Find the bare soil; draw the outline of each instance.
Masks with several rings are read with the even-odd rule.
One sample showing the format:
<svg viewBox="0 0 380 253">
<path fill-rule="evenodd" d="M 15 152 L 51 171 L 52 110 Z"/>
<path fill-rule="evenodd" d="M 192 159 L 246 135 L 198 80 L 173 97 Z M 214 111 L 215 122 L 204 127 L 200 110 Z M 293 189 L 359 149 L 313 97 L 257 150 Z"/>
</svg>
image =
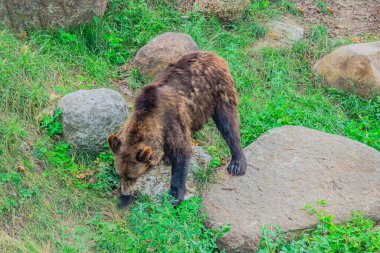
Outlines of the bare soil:
<svg viewBox="0 0 380 253">
<path fill-rule="evenodd" d="M 308 23 L 319 24 L 325 24 L 329 29 L 330 35 L 334 37 L 342 37 L 344 36 L 361 38 L 369 35 L 380 36 L 380 0 L 331 0 L 327 1 L 309 0 L 292 0 L 292 2 L 304 10 L 304 21 Z M 329 6 L 332 13 L 327 10 L 324 6 Z M 325 5 L 319 3 L 325 3 Z"/>
</svg>

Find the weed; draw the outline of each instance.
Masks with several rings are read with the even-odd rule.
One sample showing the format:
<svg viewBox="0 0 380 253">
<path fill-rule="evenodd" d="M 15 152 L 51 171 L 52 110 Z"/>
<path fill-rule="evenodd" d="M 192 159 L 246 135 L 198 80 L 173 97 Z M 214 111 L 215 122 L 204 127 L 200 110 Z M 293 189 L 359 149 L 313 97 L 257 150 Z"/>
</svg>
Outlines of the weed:
<svg viewBox="0 0 380 253">
<path fill-rule="evenodd" d="M 130 211 L 129 219 L 118 223 L 110 222 L 105 222 L 98 219 L 91 223 L 95 225 L 97 246 L 97 251 L 128 252 L 213 252 L 218 248 L 214 241 L 228 231 L 228 227 L 216 229 L 210 229 L 205 227 L 204 222 L 206 218 L 205 214 L 201 212 L 201 199 L 197 197 L 191 199 L 183 202 L 179 207 L 173 210 L 171 203 L 166 196 L 160 200 L 152 201 L 148 200 L 138 201 Z"/>
<path fill-rule="evenodd" d="M 61 108 L 56 109 L 53 116 L 44 116 L 42 119 L 41 127 L 46 128 L 47 132 L 48 135 L 51 136 L 59 135 L 63 134 L 63 129 L 61 121 L 59 119 L 60 115 L 61 117 L 62 112 Z"/>
<path fill-rule="evenodd" d="M 329 12 L 328 9 L 329 4 L 326 2 L 319 0 L 317 0 L 316 6 L 319 10 L 321 12 L 328 15 L 329 15 L 333 14 Z"/>
<path fill-rule="evenodd" d="M 0 191 L 3 192 L 2 198 L 0 204 L 0 215 L 9 215 L 22 205 L 26 199 L 31 198 L 36 195 L 37 188 L 31 188 L 24 185 L 22 181 L 23 181 L 22 176 L 16 172 L 11 173 L 0 173 L 0 189 L 5 189 Z"/>
<path fill-rule="evenodd" d="M 376 252 L 380 250 L 380 229 L 374 227 L 375 223 L 365 217 L 359 212 L 354 212 L 350 221 L 345 224 L 335 224 L 333 215 L 321 210 L 317 210 L 313 205 L 307 205 L 305 208 L 310 215 L 316 215 L 318 222 L 316 229 L 306 231 L 297 239 L 293 241 L 289 241 L 285 239 L 286 237 L 284 231 L 277 227 L 274 232 L 270 231 L 267 227 L 262 229 L 263 235 L 259 253 L 276 252 Z M 323 206 L 327 204 L 323 199 L 319 204 Z"/>
<path fill-rule="evenodd" d="M 290 13 L 294 15 L 299 15 L 301 14 L 297 8 L 295 4 L 290 1 L 286 0 L 281 0 L 280 2 L 280 6 L 286 10 Z"/>
</svg>

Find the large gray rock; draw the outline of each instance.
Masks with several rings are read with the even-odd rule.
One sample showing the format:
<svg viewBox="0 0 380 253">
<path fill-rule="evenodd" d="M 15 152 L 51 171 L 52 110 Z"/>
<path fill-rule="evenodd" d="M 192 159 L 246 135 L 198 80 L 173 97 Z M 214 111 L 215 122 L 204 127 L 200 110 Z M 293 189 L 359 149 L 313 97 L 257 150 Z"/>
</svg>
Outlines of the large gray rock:
<svg viewBox="0 0 380 253">
<path fill-rule="evenodd" d="M 354 92 L 365 98 L 374 94 L 380 95 L 380 41 L 377 42 L 358 44 L 354 44 L 341 47 L 335 50 L 321 59 L 314 65 L 313 70 L 324 78 L 329 86 L 344 90 Z"/>
<path fill-rule="evenodd" d="M 245 149 L 248 165 L 246 176 L 236 177 L 230 177 L 223 168 L 220 172 L 220 179 L 218 184 L 213 185 L 204 198 L 204 209 L 209 215 L 210 224 L 217 226 L 224 224 L 231 224 L 231 231 L 219 241 L 220 245 L 229 252 L 251 252 L 259 247 L 261 236 L 260 227 L 266 225 L 280 225 L 290 238 L 302 230 L 316 226 L 316 219 L 307 215 L 303 209 L 306 204 L 315 204 L 318 200 L 323 199 L 327 201 L 328 205 L 325 210 L 332 213 L 337 221 L 343 221 L 349 218 L 354 210 L 359 210 L 375 220 L 380 220 L 380 152 L 359 142 L 343 137 L 317 131 L 302 127 L 286 126 L 271 130 Z"/>
<path fill-rule="evenodd" d="M 62 119 L 64 138 L 70 144 L 82 149 L 93 152 L 97 152 L 103 149 L 108 135 L 118 130 L 125 121 L 129 114 L 127 104 L 122 95 L 116 91 L 111 89 L 101 88 L 102 89 L 86 90 L 79 90 L 68 94 L 61 99 L 58 104 L 58 107 L 62 109 Z"/>
<path fill-rule="evenodd" d="M 247 10 L 250 3 L 250 1 L 248 0 L 195 0 L 195 5 L 197 5 L 200 11 L 201 11 L 207 16 L 214 15 L 219 18 L 223 22 L 229 22 L 234 21 L 239 18 L 242 17 L 243 13 Z"/>
<path fill-rule="evenodd" d="M 168 32 L 158 36 L 151 41 L 137 52 L 135 59 L 135 63 L 138 69 L 143 76 L 147 79 L 152 79 L 162 70 L 169 65 L 169 63 L 176 61 L 182 56 L 191 52 L 199 50 L 197 45 L 192 38 L 188 35 L 183 33 L 178 33 Z"/>
<path fill-rule="evenodd" d="M 159 165 L 154 167 L 143 176 L 139 178 L 136 184 L 136 189 L 139 193 L 148 195 L 152 197 L 166 193 L 170 189 L 171 170 L 171 166 L 162 163 Z M 185 199 L 188 199 L 198 193 L 198 185 L 197 180 L 195 176 L 198 170 L 205 170 L 210 162 L 212 158 L 202 147 L 198 146 L 193 146 L 192 149 L 193 153 L 192 157 L 190 161 L 188 177 L 186 183 L 186 190 Z"/>
<path fill-rule="evenodd" d="M 107 0 L 38 0 L 0 0 L 0 19 L 8 23 L 15 28 L 23 29 L 27 27 L 36 27 L 40 28 L 57 27 L 67 27 L 76 26 L 91 21 L 94 16 L 102 16 L 107 6 Z"/>
</svg>

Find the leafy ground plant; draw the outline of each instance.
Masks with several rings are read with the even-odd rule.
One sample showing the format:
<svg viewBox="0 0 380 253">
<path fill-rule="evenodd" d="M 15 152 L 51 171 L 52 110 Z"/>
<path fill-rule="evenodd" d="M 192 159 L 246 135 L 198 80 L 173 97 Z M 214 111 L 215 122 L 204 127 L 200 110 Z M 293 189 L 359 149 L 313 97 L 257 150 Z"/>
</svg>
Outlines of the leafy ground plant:
<svg viewBox="0 0 380 253">
<path fill-rule="evenodd" d="M 335 224 L 333 215 L 329 214 L 322 210 L 318 210 L 312 206 L 308 205 L 305 210 L 311 214 L 316 215 L 318 222 L 316 229 L 306 231 L 297 239 L 293 241 L 286 240 L 284 232 L 278 227 L 274 232 L 267 229 L 262 230 L 263 236 L 260 248 L 259 253 L 292 252 L 329 252 L 333 253 L 348 252 L 380 252 L 380 228 L 375 226 L 375 222 L 365 217 L 359 212 L 354 212 L 349 222 L 342 224 Z"/>
<path fill-rule="evenodd" d="M 113 155 L 105 151 L 101 152 L 96 158 L 94 162 L 80 163 L 77 158 L 73 156 L 74 152 L 64 140 L 54 142 L 50 145 L 41 147 L 34 152 L 39 159 L 45 158 L 51 165 L 56 167 L 55 173 L 68 184 L 74 185 L 80 189 L 91 189 L 98 190 L 104 193 L 109 193 L 116 188 L 119 182 L 119 179 L 116 175 L 113 163 Z M 62 124 L 59 117 L 62 113 L 61 109 L 59 108 L 55 111 L 54 116 L 43 116 L 41 126 L 46 129 L 48 136 L 53 137 L 62 134 Z"/>
<path fill-rule="evenodd" d="M 214 252 L 217 250 L 216 239 L 224 235 L 229 229 L 225 227 L 218 229 L 210 229 L 205 227 L 204 222 L 206 218 L 205 214 L 201 212 L 201 199 L 196 197 L 184 202 L 174 210 L 167 195 L 158 200 L 154 201 L 146 199 L 140 199 L 131 210 L 128 219 L 118 223 L 102 221 L 98 219 L 92 222 L 95 227 L 96 232 L 97 250 L 100 252 Z"/>
</svg>

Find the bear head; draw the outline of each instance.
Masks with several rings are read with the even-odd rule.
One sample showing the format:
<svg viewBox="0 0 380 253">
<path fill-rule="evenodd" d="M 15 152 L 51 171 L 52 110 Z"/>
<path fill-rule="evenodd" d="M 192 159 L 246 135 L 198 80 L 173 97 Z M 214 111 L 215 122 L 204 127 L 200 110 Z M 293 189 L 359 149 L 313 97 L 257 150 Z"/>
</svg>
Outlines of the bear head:
<svg viewBox="0 0 380 253">
<path fill-rule="evenodd" d="M 111 134 L 108 138 L 108 143 L 111 150 L 114 155 L 114 164 L 116 173 L 120 178 L 121 201 L 128 199 L 130 203 L 134 192 L 134 187 L 137 179 L 148 171 L 150 167 L 157 165 L 160 161 L 159 156 L 153 152 L 153 148 L 142 143 L 138 143 L 134 145 L 130 145 L 131 141 L 128 141 L 128 137 L 122 136 L 118 136 L 121 134 Z M 125 196 L 131 196 L 128 198 Z"/>
</svg>

